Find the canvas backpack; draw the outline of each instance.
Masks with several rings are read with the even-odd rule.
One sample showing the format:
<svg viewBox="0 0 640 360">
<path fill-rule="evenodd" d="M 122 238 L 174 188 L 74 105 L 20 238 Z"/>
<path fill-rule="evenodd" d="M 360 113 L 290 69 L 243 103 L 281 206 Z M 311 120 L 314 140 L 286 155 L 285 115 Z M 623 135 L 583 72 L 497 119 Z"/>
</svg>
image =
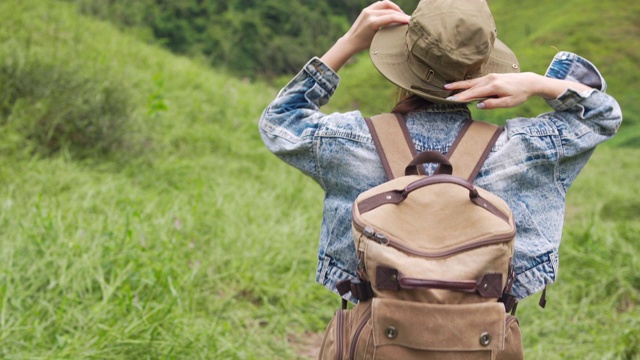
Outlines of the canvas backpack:
<svg viewBox="0 0 640 360">
<path fill-rule="evenodd" d="M 388 178 L 387 182 L 361 193 L 353 203 L 353 234 L 358 260 L 357 279 L 339 283 L 338 290 L 342 295 L 349 293 L 360 302 L 348 310 L 346 300 L 326 328 L 319 359 L 523 359 L 523 354 L 519 324 L 513 313 L 515 299 L 510 293 L 514 278 L 512 264 L 516 228 L 512 213 L 504 200 L 472 183 L 503 128 L 469 119 L 446 155 L 436 152 L 425 152 L 417 154 L 404 120 L 399 114 L 383 114 L 369 118 L 367 122 Z M 439 163 L 434 175 L 426 176 L 422 164 Z"/>
</svg>

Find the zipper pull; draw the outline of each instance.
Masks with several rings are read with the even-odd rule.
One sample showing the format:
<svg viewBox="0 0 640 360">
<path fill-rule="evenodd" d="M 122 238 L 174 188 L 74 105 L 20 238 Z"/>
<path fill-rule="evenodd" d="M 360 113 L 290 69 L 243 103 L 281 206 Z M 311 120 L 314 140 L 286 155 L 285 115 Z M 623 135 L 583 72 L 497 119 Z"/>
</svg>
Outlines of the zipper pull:
<svg viewBox="0 0 640 360">
<path fill-rule="evenodd" d="M 380 244 L 384 245 L 388 245 L 389 241 L 384 234 L 380 233 L 376 233 L 374 229 L 370 226 L 366 226 L 363 232 L 364 235 L 368 238 Z"/>
<path fill-rule="evenodd" d="M 364 253 L 363 251 L 359 251 L 358 254 L 358 260 L 357 267 L 356 271 L 357 277 L 365 281 L 369 281 L 368 277 L 366 273 L 366 268 L 365 264 Z"/>
<path fill-rule="evenodd" d="M 364 229 L 363 233 L 367 238 L 374 239 L 375 233 L 374 229 L 372 227 L 368 226 L 367 225 Z"/>
<path fill-rule="evenodd" d="M 378 233 L 376 233 L 375 236 L 375 241 L 382 245 L 388 245 L 389 243 L 389 241 L 384 234 Z"/>
</svg>

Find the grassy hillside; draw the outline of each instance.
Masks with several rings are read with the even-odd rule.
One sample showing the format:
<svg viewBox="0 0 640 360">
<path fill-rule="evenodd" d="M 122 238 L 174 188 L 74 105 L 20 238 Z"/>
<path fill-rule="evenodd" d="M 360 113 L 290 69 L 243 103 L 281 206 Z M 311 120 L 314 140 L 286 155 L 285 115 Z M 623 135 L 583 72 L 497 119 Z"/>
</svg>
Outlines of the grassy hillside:
<svg viewBox="0 0 640 360">
<path fill-rule="evenodd" d="M 72 4 L 42 0 L 7 0 L 0 2 L 0 292 L 0 359 L 157 359 L 288 359 L 312 357 L 315 341 L 340 301 L 313 282 L 322 193 L 316 185 L 266 152 L 255 125 L 264 106 L 277 94 L 277 88 L 232 78 L 194 61 L 145 45 L 108 24 L 79 16 Z M 550 290 L 547 310 L 538 310 L 535 298 L 525 300 L 519 310 L 528 359 L 640 359 L 640 246 L 637 241 L 639 209 L 636 160 L 640 151 L 632 146 L 636 138 L 631 127 L 618 141 L 600 148 L 571 191 L 559 281 Z M 580 17 L 568 12 L 581 2 L 517 2 L 519 12 L 507 7 L 515 2 L 493 1 L 492 5 L 501 29 L 510 29 L 510 39 L 524 66 L 543 71 L 553 53 L 549 46 L 591 52 L 609 82 L 611 92 L 619 96 L 629 123 L 633 123 L 633 100 L 638 72 L 632 65 L 637 58 L 638 6 L 629 1 L 604 12 L 595 1 Z M 357 104 L 366 112 L 378 111 L 376 86 L 360 86 L 372 77 L 371 67 L 362 60 L 344 70 L 343 98 L 331 105 L 333 110 Z M 550 32 L 565 28 L 562 42 L 549 45 Z M 615 39 L 602 29 L 584 25 L 605 21 Z M 390 92 L 380 81 L 381 97 Z"/>
<path fill-rule="evenodd" d="M 315 265 L 315 231 L 321 195 L 314 185 L 289 172 L 262 147 L 255 125 L 261 110 L 277 91 L 258 84 L 249 84 L 213 71 L 192 61 L 142 44 L 116 31 L 112 26 L 77 16 L 74 7 L 62 3 L 33 0 L 0 2 L 0 62 L 11 80 L 1 84 L 5 95 L 9 90 L 24 95 L 18 99 L 4 98 L 0 137 L 0 331 L 0 359 L 37 358 L 186 358 L 259 358 L 261 353 L 293 358 L 296 352 L 286 342 L 300 338 L 309 329 L 318 330 L 326 319 L 331 299 L 312 282 Z M 121 134 L 123 142 L 106 152 L 89 144 L 65 147 L 52 155 L 47 141 L 52 137 L 74 143 L 73 134 L 42 132 L 33 123 L 38 121 L 52 129 L 47 118 L 64 118 L 74 109 L 87 107 L 97 115 L 118 106 L 102 99 L 106 88 L 127 95 L 119 100 L 127 103 L 127 134 Z M 78 93 L 66 85 L 90 78 L 110 86 L 80 86 Z M 50 89 L 44 93 L 26 90 L 33 87 Z"/>
</svg>

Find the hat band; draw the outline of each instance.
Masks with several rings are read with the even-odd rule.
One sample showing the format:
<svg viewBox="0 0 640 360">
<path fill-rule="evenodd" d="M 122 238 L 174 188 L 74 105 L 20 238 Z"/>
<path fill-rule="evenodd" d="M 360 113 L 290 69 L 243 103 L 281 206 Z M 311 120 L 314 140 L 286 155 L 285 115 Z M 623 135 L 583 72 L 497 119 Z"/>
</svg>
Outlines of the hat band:
<svg viewBox="0 0 640 360">
<path fill-rule="evenodd" d="M 407 56 L 407 62 L 409 67 L 416 77 L 423 82 L 420 84 L 412 84 L 411 87 L 429 93 L 448 93 L 448 91 L 444 91 L 444 85 L 448 83 L 445 79 L 436 72 L 433 67 L 419 57 L 414 54 L 413 49 L 408 48 L 417 46 L 418 41 L 416 41 L 411 45 L 405 41 L 405 49 Z"/>
<path fill-rule="evenodd" d="M 412 84 L 409 88 L 413 91 L 416 91 L 431 95 L 444 99 L 450 96 L 454 92 L 447 90 L 443 89 L 439 89 L 435 87 L 431 88 L 431 89 L 423 87 L 424 86 Z"/>
</svg>

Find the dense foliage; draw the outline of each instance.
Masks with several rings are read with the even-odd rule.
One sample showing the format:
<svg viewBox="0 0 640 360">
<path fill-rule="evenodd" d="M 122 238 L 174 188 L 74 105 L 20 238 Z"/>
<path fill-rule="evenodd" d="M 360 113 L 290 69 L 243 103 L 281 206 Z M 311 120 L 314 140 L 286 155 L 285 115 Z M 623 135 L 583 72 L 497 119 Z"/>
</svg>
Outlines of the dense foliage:
<svg viewBox="0 0 640 360">
<path fill-rule="evenodd" d="M 258 75 L 269 76 L 297 71 L 304 60 L 328 49 L 332 42 L 347 30 L 351 22 L 370 1 L 366 0 L 334 0 L 320 1 L 298 0 L 182 0 L 178 1 L 160 0 L 138 0 L 133 2 L 128 0 L 75 0 L 81 12 L 105 19 L 125 27 L 138 29 L 140 34 L 146 34 L 147 40 L 159 42 L 174 52 L 205 57 L 213 66 L 226 68 L 239 75 L 254 77 Z M 411 9 L 417 0 L 407 0 L 398 2 Z"/>
</svg>

